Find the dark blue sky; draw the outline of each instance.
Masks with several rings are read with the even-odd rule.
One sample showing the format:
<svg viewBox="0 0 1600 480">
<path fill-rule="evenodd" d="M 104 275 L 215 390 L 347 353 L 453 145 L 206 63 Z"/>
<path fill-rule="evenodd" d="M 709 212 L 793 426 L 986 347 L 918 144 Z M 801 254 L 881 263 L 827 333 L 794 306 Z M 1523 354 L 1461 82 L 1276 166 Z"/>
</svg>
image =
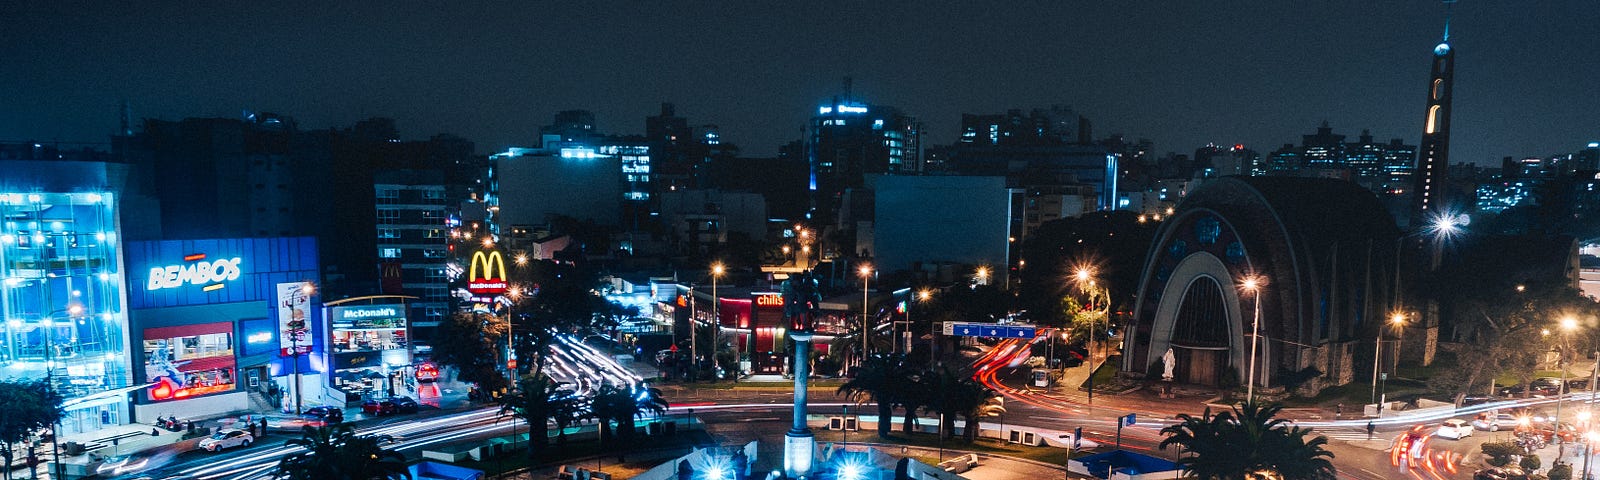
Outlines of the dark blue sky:
<svg viewBox="0 0 1600 480">
<path fill-rule="evenodd" d="M 813 108 L 838 92 L 841 76 L 850 75 L 862 100 L 900 107 L 925 121 L 930 144 L 955 140 L 960 115 L 1067 103 L 1094 121 L 1096 138 L 1117 132 L 1154 140 L 1158 151 L 1190 152 L 1204 142 L 1244 143 L 1265 152 L 1310 132 L 1324 119 L 1352 138 L 1365 126 L 1381 139 L 1400 137 L 1415 144 L 1421 128 L 1430 50 L 1441 34 L 1445 8 L 1436 0 L 1372 0 L 1368 1 L 776 2 L 183 2 L 8 2 L 0 5 L 0 140 L 103 141 L 118 127 L 118 102 L 127 98 L 136 117 L 236 116 L 243 109 L 289 114 L 305 129 L 344 126 L 370 116 L 395 117 L 406 139 L 448 131 L 477 141 L 481 153 L 529 142 L 557 109 L 593 109 L 606 132 L 643 133 L 643 119 L 669 100 L 692 122 L 721 124 L 725 138 L 752 155 L 769 155 L 798 133 Z M 1452 159 L 1497 165 L 1501 156 L 1565 153 L 1600 138 L 1600 2 L 1589 0 L 1460 1 L 1452 30 L 1458 60 Z"/>
</svg>

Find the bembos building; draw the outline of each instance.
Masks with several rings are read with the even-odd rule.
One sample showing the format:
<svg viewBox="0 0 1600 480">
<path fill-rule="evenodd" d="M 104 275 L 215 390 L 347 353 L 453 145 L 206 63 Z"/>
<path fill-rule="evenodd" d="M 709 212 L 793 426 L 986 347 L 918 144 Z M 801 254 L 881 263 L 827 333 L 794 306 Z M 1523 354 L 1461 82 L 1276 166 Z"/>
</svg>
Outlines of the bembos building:
<svg viewBox="0 0 1600 480">
<path fill-rule="evenodd" d="M 135 392 L 135 417 L 141 421 L 161 417 L 195 418 L 243 410 L 276 410 L 292 395 L 294 362 L 300 361 L 300 372 L 307 376 L 305 398 L 320 398 L 321 392 L 312 392 L 325 362 L 312 360 L 323 350 L 321 308 L 314 308 L 320 266 L 315 238 L 293 237 L 129 242 L 125 245 L 134 383 L 148 386 Z"/>
</svg>

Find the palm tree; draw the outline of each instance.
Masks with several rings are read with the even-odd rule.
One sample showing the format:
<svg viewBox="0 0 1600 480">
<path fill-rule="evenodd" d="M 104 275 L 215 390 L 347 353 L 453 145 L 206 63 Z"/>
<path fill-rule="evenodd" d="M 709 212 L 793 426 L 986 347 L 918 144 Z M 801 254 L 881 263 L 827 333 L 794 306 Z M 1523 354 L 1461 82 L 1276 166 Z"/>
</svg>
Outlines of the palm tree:
<svg viewBox="0 0 1600 480">
<path fill-rule="evenodd" d="M 342 424 L 320 427 L 304 427 L 301 438 L 289 440 L 285 445 L 301 447 L 305 450 L 282 458 L 274 475 L 275 479 L 300 480 L 372 480 L 411 479 L 404 457 L 397 452 L 383 448 L 381 444 L 389 440 L 386 436 L 356 435 L 352 424 Z"/>
<path fill-rule="evenodd" d="M 1322 480 L 1335 478 L 1335 470 L 1330 460 L 1334 454 L 1324 449 L 1327 439 L 1321 436 L 1307 439 L 1312 430 L 1289 426 L 1287 420 L 1275 418 L 1281 407 L 1274 405 L 1263 406 L 1251 402 L 1213 415 L 1208 407 L 1199 418 L 1184 414 L 1179 415 L 1180 423 L 1164 428 L 1161 432 L 1169 436 L 1159 445 L 1163 449 L 1174 444 L 1190 456 L 1180 459 L 1179 464 L 1192 475 L 1202 479 L 1267 479 L 1284 478 Z"/>
<path fill-rule="evenodd" d="M 638 385 L 623 387 L 606 384 L 599 388 L 591 401 L 590 415 L 599 422 L 599 427 L 604 438 L 612 438 L 610 427 L 611 422 L 616 422 L 615 438 L 626 441 L 632 438 L 635 432 L 635 419 L 643 417 L 648 414 L 663 415 L 670 404 L 663 398 L 659 389 Z"/>
<path fill-rule="evenodd" d="M 548 445 L 548 422 L 556 412 L 558 405 L 564 402 L 571 392 L 564 388 L 567 384 L 558 382 L 541 372 L 537 372 L 522 377 L 518 380 L 516 389 L 510 394 L 500 397 L 501 415 L 512 415 L 526 421 L 529 426 L 531 447 L 529 451 L 530 459 L 537 447 L 542 447 Z"/>
<path fill-rule="evenodd" d="M 868 358 L 857 372 L 855 377 L 840 386 L 836 393 L 840 395 L 845 395 L 859 405 L 874 401 L 877 407 L 877 435 L 881 438 L 889 438 L 892 426 L 891 421 L 894 406 L 897 402 L 897 398 L 895 375 L 899 369 L 895 359 L 882 355 L 877 355 Z"/>
<path fill-rule="evenodd" d="M 923 407 L 941 414 L 940 434 L 942 438 L 952 438 L 954 433 L 954 421 L 959 417 L 967 421 L 962 437 L 969 442 L 976 440 L 978 429 L 978 423 L 981 418 L 1004 412 L 1004 408 L 994 401 L 999 397 L 997 393 L 974 380 L 970 372 L 945 366 L 937 370 L 927 372 L 920 377 L 922 390 L 936 393 L 923 397 Z"/>
</svg>

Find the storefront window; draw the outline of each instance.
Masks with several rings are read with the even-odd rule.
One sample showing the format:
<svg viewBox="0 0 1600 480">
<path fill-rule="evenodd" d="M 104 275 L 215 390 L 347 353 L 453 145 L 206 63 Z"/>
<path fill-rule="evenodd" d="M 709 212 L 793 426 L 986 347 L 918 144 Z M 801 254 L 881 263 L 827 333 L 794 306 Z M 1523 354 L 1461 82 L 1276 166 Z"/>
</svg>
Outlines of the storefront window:
<svg viewBox="0 0 1600 480">
<path fill-rule="evenodd" d="M 143 342 L 145 381 L 154 384 L 148 391 L 151 401 L 171 400 L 232 391 L 236 382 L 234 350 L 232 340 L 232 322 L 219 322 L 206 324 L 145 329 Z"/>
<path fill-rule="evenodd" d="M 335 307 L 329 311 L 332 319 L 331 340 L 334 373 L 333 384 L 351 391 L 368 391 L 382 384 L 382 380 L 408 367 L 411 363 L 410 338 L 405 305 L 369 305 L 365 306 Z"/>
<path fill-rule="evenodd" d="M 125 315 L 113 197 L 106 193 L 0 193 L 0 318 L 0 363 L 9 378 L 50 378 L 70 401 L 127 387 L 130 382 L 125 347 Z M 85 422 L 81 431 L 96 428 L 91 422 Z M 98 419 L 100 406 L 92 407 Z"/>
</svg>

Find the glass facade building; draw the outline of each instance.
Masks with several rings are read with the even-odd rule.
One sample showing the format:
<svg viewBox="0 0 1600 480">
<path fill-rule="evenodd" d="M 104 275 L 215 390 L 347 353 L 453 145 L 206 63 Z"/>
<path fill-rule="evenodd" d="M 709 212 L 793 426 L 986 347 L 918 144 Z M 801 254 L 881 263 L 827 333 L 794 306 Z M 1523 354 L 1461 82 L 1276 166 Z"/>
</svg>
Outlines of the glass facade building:
<svg viewBox="0 0 1600 480">
<path fill-rule="evenodd" d="M 127 390 L 130 386 L 125 288 L 119 242 L 117 195 L 106 191 L 40 191 L 55 182 L 18 175 L 0 189 L 0 312 L 5 319 L 0 325 L 0 378 L 47 379 L 65 395 L 66 418 L 62 421 L 63 433 L 76 433 L 127 422 Z M 104 164 L 74 162 L 70 167 L 87 167 L 100 171 L 82 178 L 105 178 Z M 33 185 L 19 185 L 29 180 L 41 180 Z M 29 174 L 27 167 L 15 171 Z"/>
</svg>

